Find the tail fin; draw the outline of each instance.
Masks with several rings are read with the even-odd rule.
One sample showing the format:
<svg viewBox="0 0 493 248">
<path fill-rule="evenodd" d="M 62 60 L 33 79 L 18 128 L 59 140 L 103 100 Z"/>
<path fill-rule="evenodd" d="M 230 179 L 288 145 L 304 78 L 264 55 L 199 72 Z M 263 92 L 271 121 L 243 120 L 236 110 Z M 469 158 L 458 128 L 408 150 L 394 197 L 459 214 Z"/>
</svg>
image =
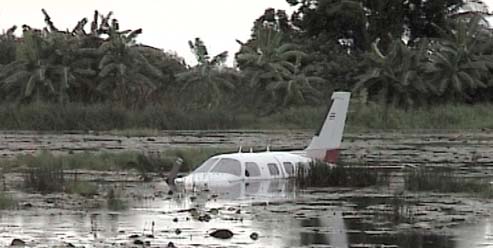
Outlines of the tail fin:
<svg viewBox="0 0 493 248">
<path fill-rule="evenodd" d="M 335 163 L 338 157 L 340 145 L 341 145 L 350 97 L 351 92 L 334 92 L 332 96 L 328 114 L 322 126 L 317 134 L 313 137 L 309 145 L 305 150 L 308 157 L 321 160 L 331 163 Z"/>
</svg>

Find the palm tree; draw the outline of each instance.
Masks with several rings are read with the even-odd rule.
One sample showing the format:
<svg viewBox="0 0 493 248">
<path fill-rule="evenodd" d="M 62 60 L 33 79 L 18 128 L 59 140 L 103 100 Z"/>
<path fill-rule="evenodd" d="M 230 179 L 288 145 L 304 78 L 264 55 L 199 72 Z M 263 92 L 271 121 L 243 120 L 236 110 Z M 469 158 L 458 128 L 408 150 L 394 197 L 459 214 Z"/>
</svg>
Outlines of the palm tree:
<svg viewBox="0 0 493 248">
<path fill-rule="evenodd" d="M 283 37 L 282 33 L 269 27 L 257 27 L 253 40 L 247 44 L 239 42 L 242 46 L 239 53 L 237 54 L 236 59 L 240 69 L 250 78 L 249 87 L 255 91 L 258 96 L 256 100 L 258 104 L 270 103 L 275 106 L 278 102 L 275 96 L 277 90 L 282 90 L 282 82 L 286 82 L 293 78 L 293 73 L 298 72 L 296 62 L 307 55 L 303 52 L 298 50 L 296 45 L 289 43 L 283 43 Z M 276 95 L 283 95 L 281 93 Z"/>
<path fill-rule="evenodd" d="M 199 107 L 213 108 L 217 107 L 223 102 L 226 92 L 232 92 L 236 87 L 234 81 L 237 81 L 238 77 L 238 73 L 233 69 L 225 67 L 225 63 L 228 55 L 226 51 L 218 54 L 211 58 L 208 53 L 207 48 L 203 41 L 199 38 L 195 38 L 194 42 L 189 41 L 189 45 L 197 60 L 197 64 L 188 70 L 181 73 L 177 74 L 177 78 L 181 83 L 180 88 L 180 92 L 184 93 L 185 91 L 192 92 L 192 97 L 194 103 Z"/>
<path fill-rule="evenodd" d="M 10 98 L 14 97 L 18 99 L 22 99 L 31 98 L 35 94 L 37 100 L 44 98 L 48 99 L 56 95 L 55 87 L 49 70 L 51 66 L 48 56 L 51 52 L 46 42 L 42 37 L 47 34 L 38 30 L 33 30 L 24 26 L 23 41 L 18 47 L 18 49 L 16 61 L 10 63 L 4 67 L 0 73 L 0 79 L 2 83 L 2 88 Z"/>
<path fill-rule="evenodd" d="M 162 76 L 162 72 L 149 63 L 143 55 L 136 44 L 135 39 L 142 31 L 141 29 L 120 32 L 117 19 L 113 19 L 108 32 L 109 36 L 103 44 L 99 47 L 99 51 L 102 56 L 99 62 L 98 70 L 100 70 L 98 76 L 100 80 L 97 89 L 102 93 L 111 96 L 112 100 L 121 103 L 122 105 L 135 107 L 139 104 L 156 89 L 155 80 L 159 80 Z"/>
<path fill-rule="evenodd" d="M 298 105 L 308 103 L 318 103 L 321 93 L 316 89 L 320 87 L 315 87 L 315 84 L 322 84 L 326 82 L 323 78 L 316 76 L 309 76 L 310 71 L 310 67 L 301 68 L 301 59 L 298 56 L 294 69 L 287 74 L 279 81 L 273 81 L 267 85 L 267 89 L 280 105 L 284 106 L 293 105 Z"/>
<path fill-rule="evenodd" d="M 481 23 L 483 19 L 477 15 L 472 18 L 458 18 L 453 29 L 448 31 L 441 30 L 444 38 L 436 40 L 431 51 L 430 59 L 430 63 L 427 71 L 430 76 L 431 82 L 435 83 L 438 91 L 440 95 L 457 99 L 468 98 L 468 92 L 479 88 L 483 88 L 487 86 L 487 78 L 483 76 L 489 72 L 489 69 L 493 68 L 493 63 L 491 59 L 491 55 L 486 55 L 482 53 L 483 43 L 492 37 L 484 29 Z"/>
<path fill-rule="evenodd" d="M 16 52 L 16 38 L 14 34 L 14 33 L 17 28 L 17 26 L 13 26 L 4 33 L 0 35 L 0 64 L 4 65 L 12 62 L 15 60 Z"/>
<path fill-rule="evenodd" d="M 87 88 L 94 90 L 93 82 L 97 73 L 94 67 L 97 57 L 94 56 L 96 51 L 96 48 L 88 48 L 82 47 L 81 40 L 79 36 L 68 33 L 51 33 L 45 38 L 54 51 L 50 57 L 51 65 L 51 72 L 55 77 L 58 94 L 59 102 L 65 102 L 69 100 L 80 100 L 87 99 Z"/>
<path fill-rule="evenodd" d="M 324 81 L 322 78 L 309 75 L 309 67 L 302 67 L 302 59 L 307 56 L 304 52 L 300 51 L 296 45 L 291 43 L 284 43 L 282 33 L 266 26 L 256 28 L 254 39 L 247 44 L 240 43 L 242 46 L 240 51 L 237 55 L 237 61 L 239 66 L 250 79 L 249 87 L 255 91 L 253 95 L 257 96 L 257 105 L 268 111 L 273 111 L 279 106 L 285 106 L 293 104 L 302 104 L 308 102 L 317 100 L 317 92 L 313 86 L 313 83 L 320 83 Z"/>
<path fill-rule="evenodd" d="M 424 63 L 424 57 L 427 47 L 427 41 L 422 42 L 418 49 L 414 49 L 406 46 L 401 39 L 395 39 L 390 43 L 388 52 L 385 56 L 378 47 L 378 41 L 372 44 L 372 52 L 367 55 L 363 65 L 367 67 L 366 71 L 355 78 L 358 80 L 354 87 L 354 91 L 358 92 L 365 91 L 368 93 L 370 100 L 375 99 L 383 104 L 387 108 L 388 104 L 401 105 L 408 107 L 414 105 L 417 100 L 423 99 L 419 94 L 428 94 L 431 90 L 431 86 L 421 77 Z"/>
</svg>

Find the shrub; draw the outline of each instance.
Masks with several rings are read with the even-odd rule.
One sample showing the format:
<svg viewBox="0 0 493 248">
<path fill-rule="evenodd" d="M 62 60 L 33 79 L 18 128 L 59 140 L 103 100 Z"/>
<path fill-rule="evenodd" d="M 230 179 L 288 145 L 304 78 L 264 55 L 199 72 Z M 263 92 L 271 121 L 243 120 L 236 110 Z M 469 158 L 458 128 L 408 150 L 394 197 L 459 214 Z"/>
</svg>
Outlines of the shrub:
<svg viewBox="0 0 493 248">
<path fill-rule="evenodd" d="M 352 166 L 341 163 L 335 166 L 331 166 L 322 162 L 315 162 L 306 167 L 299 167 L 298 171 L 297 182 L 300 187 L 329 187 L 333 186 L 356 187 L 363 187 L 388 184 L 388 174 L 384 172 L 380 172 L 365 166 Z"/>
<path fill-rule="evenodd" d="M 454 170 L 449 168 L 419 168 L 408 172 L 405 176 L 405 186 L 407 190 L 414 191 L 428 191 L 458 193 L 471 193 L 483 197 L 493 197 L 493 187 L 490 185 L 489 180 L 485 180 L 461 177 L 454 174 Z"/>
<path fill-rule="evenodd" d="M 98 186 L 93 183 L 87 182 L 77 181 L 73 181 L 75 182 L 68 183 L 65 187 L 65 192 L 71 194 L 78 194 L 85 197 L 90 197 L 98 194 Z"/>
</svg>

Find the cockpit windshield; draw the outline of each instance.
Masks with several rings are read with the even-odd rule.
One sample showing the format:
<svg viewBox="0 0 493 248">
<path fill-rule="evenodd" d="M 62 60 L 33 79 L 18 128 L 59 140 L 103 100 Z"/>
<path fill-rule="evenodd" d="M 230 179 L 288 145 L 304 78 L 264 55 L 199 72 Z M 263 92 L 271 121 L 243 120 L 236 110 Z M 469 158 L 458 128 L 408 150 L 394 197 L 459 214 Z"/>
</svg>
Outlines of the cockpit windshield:
<svg viewBox="0 0 493 248">
<path fill-rule="evenodd" d="M 192 173 L 204 173 L 209 171 L 211 167 L 215 164 L 218 159 L 219 158 L 211 158 L 207 160 Z"/>
<path fill-rule="evenodd" d="M 222 158 L 216 165 L 212 170 L 211 172 L 220 173 L 225 173 L 234 175 L 240 177 L 241 175 L 241 164 L 239 160 L 228 158 Z"/>
</svg>

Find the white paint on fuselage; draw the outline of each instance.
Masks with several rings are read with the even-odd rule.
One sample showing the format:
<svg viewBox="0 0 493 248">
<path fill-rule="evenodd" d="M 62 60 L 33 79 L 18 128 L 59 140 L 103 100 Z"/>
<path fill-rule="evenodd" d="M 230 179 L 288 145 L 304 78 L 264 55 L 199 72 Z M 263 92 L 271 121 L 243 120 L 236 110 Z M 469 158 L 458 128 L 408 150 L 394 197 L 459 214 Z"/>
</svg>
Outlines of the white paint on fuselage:
<svg viewBox="0 0 493 248">
<path fill-rule="evenodd" d="M 295 177 L 298 169 L 300 165 L 306 165 L 313 160 L 302 155 L 304 151 L 297 151 L 293 152 L 271 152 L 249 153 L 235 153 L 218 155 L 210 158 L 189 175 L 175 180 L 179 184 L 184 184 L 187 188 L 192 187 L 217 186 L 226 185 L 234 182 L 245 181 L 284 179 Z"/>
</svg>

